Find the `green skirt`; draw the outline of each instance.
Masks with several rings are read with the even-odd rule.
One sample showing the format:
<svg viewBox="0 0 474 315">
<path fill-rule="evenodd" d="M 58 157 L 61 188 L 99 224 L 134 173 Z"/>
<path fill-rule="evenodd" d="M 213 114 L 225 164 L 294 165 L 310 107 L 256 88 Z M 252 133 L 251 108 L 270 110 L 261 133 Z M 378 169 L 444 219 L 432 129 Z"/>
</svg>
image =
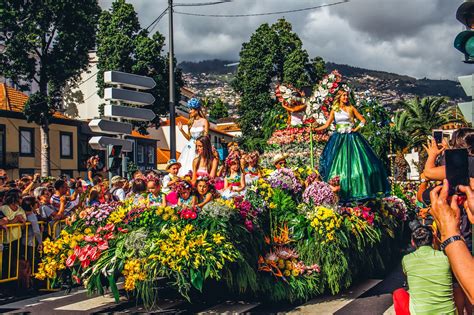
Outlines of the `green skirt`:
<svg viewBox="0 0 474 315">
<path fill-rule="evenodd" d="M 339 133 L 335 132 L 331 136 L 320 158 L 319 171 L 324 181 L 328 181 L 336 176 L 340 177 L 340 188 L 339 196 L 341 202 L 355 201 L 384 196 L 390 193 L 390 187 L 387 178 L 386 172 L 381 162 L 375 154 L 366 140 L 358 133 Z"/>
</svg>

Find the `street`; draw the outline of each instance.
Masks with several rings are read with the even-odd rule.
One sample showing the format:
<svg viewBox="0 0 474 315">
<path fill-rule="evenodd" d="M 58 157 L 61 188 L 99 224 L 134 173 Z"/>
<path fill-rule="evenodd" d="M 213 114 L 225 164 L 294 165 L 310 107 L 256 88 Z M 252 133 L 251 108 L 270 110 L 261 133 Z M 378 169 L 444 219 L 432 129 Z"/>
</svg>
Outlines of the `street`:
<svg viewBox="0 0 474 315">
<path fill-rule="evenodd" d="M 160 288 L 164 296 L 158 303 L 152 313 L 175 314 L 189 314 L 193 313 L 208 314 L 224 313 L 231 314 L 245 313 L 250 314 L 277 314 L 281 313 L 300 314 L 335 314 L 339 315 L 352 314 L 394 314 L 391 292 L 403 285 L 404 279 L 399 266 L 382 279 L 369 279 L 354 285 L 344 292 L 335 296 L 320 296 L 300 305 L 277 305 L 269 303 L 260 303 L 256 301 L 242 301 L 238 300 L 218 301 L 211 305 L 197 301 L 191 304 L 166 287 Z M 115 304 L 112 294 L 88 296 L 85 289 L 80 288 L 67 295 L 62 291 L 18 301 L 0 306 L 0 312 L 15 314 L 22 314 L 26 313 L 35 314 L 116 314 L 149 313 L 134 301 L 128 301 L 123 293 L 120 304 Z"/>
</svg>

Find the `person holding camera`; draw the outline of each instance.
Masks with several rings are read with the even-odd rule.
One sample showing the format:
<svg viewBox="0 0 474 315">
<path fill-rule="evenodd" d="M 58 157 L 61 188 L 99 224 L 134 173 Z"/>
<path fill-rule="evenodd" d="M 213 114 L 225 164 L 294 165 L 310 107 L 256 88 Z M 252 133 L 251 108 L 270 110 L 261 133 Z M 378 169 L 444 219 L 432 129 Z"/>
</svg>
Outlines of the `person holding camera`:
<svg viewBox="0 0 474 315">
<path fill-rule="evenodd" d="M 449 184 L 447 180 L 444 180 L 443 185 L 435 188 L 431 191 L 430 195 L 432 207 L 431 212 L 439 228 L 441 235 L 442 248 L 448 258 L 454 273 L 471 304 L 474 303 L 474 258 L 467 246 L 465 240 L 462 236 L 459 228 L 459 224 L 461 213 L 459 205 L 462 198 L 455 194 L 449 201 Z M 470 222 L 474 225 L 474 191 L 469 186 L 459 186 L 458 191 L 466 196 L 464 203 Z"/>
<path fill-rule="evenodd" d="M 426 226 L 418 225 L 411 234 L 412 245 L 417 249 L 415 251 L 405 256 L 402 261 L 403 272 L 406 274 L 409 288 L 409 292 L 402 288 L 395 290 L 393 294 L 394 307 L 396 314 L 456 314 L 456 309 L 453 296 L 453 291 L 452 287 L 453 283 L 451 270 L 448 258 L 443 252 L 435 250 L 432 246 L 433 240 L 433 234 L 430 228 Z"/>
</svg>

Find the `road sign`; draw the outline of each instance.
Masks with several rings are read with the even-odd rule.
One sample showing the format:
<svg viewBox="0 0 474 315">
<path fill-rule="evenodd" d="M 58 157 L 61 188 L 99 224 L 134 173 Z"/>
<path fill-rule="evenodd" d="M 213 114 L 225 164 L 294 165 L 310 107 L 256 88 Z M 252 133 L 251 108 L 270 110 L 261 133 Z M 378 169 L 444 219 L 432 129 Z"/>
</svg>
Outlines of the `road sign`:
<svg viewBox="0 0 474 315">
<path fill-rule="evenodd" d="M 149 105 L 154 103 L 155 99 L 152 94 L 148 93 L 141 92 L 116 88 L 104 88 L 104 99 L 106 100 L 119 101 L 130 104 L 139 105 Z"/>
<path fill-rule="evenodd" d="M 458 77 L 459 82 L 460 82 L 463 89 L 468 97 L 472 97 L 473 95 L 473 88 L 472 90 L 474 79 L 473 75 L 469 75 L 467 76 L 462 76 Z"/>
<path fill-rule="evenodd" d="M 92 131 L 100 133 L 112 134 L 116 135 L 127 134 L 132 134 L 132 126 L 130 123 L 120 122 L 110 120 L 102 119 L 94 119 L 89 122 L 89 126 Z"/>
<path fill-rule="evenodd" d="M 118 71 L 105 71 L 104 74 L 104 83 L 119 86 L 126 87 L 143 90 L 144 89 L 151 89 L 156 86 L 156 82 L 152 78 L 143 76 L 136 75 Z"/>
<path fill-rule="evenodd" d="M 104 105 L 104 116 L 111 117 L 127 119 L 141 121 L 149 121 L 154 120 L 156 116 L 154 112 L 150 109 L 138 108 L 116 105 Z"/>
<path fill-rule="evenodd" d="M 131 152 L 133 149 L 133 141 L 124 139 L 113 138 L 104 136 L 94 136 L 96 137 L 92 137 L 89 141 L 89 145 L 90 145 L 92 149 L 99 150 L 107 150 L 108 145 L 109 146 L 122 146 L 122 152 Z"/>
</svg>

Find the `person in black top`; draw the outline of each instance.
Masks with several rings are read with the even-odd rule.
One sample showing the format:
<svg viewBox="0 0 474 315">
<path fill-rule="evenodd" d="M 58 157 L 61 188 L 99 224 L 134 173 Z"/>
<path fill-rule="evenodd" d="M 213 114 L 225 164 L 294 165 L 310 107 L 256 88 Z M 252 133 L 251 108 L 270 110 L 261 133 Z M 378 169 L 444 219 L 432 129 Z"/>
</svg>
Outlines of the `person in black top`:
<svg viewBox="0 0 474 315">
<path fill-rule="evenodd" d="M 95 179 L 99 174 L 99 166 L 98 168 L 99 162 L 99 157 L 97 156 L 92 156 L 87 162 L 87 178 L 88 182 L 92 185 L 95 185 L 94 181 Z"/>
</svg>

